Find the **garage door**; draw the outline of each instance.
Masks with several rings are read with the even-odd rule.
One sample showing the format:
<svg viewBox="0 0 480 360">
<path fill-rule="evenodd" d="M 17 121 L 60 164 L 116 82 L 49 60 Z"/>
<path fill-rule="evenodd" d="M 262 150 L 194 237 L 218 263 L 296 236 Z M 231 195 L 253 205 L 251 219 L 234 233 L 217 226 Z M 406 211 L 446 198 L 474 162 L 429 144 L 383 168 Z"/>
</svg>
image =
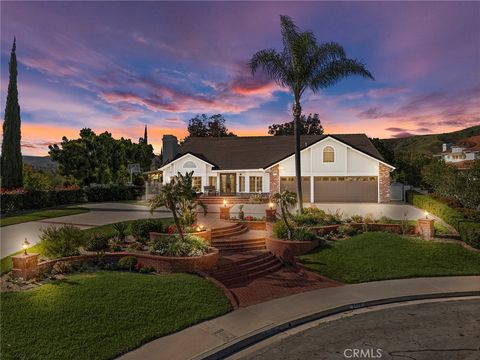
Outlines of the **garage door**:
<svg viewBox="0 0 480 360">
<path fill-rule="evenodd" d="M 281 177 L 280 180 L 280 190 L 282 191 L 287 190 L 296 193 L 296 188 L 295 177 Z M 302 177 L 302 193 L 303 201 L 306 202 L 310 202 L 310 177 Z"/>
<path fill-rule="evenodd" d="M 378 194 L 377 177 L 315 177 L 314 189 L 315 193 L 315 202 L 378 202 Z"/>
</svg>

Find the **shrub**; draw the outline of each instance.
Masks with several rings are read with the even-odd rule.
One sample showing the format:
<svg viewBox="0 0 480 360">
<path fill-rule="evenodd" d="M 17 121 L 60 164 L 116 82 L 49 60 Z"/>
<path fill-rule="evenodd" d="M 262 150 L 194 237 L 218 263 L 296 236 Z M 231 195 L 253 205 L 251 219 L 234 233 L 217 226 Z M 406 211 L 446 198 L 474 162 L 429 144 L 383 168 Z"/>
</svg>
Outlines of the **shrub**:
<svg viewBox="0 0 480 360">
<path fill-rule="evenodd" d="M 287 239 L 288 237 L 288 229 L 284 221 L 282 220 L 280 220 L 275 223 L 272 230 L 276 238 L 281 239 Z"/>
<path fill-rule="evenodd" d="M 60 274 L 64 274 L 72 272 L 73 268 L 69 261 L 57 261 L 53 266 L 51 272 L 55 275 Z"/>
<path fill-rule="evenodd" d="M 141 242 L 145 244 L 149 241 L 149 232 L 163 232 L 165 228 L 163 222 L 160 220 L 147 219 L 145 220 L 137 220 L 131 223 L 130 224 L 130 233 L 135 236 L 136 240 Z"/>
<path fill-rule="evenodd" d="M 459 223 L 459 232 L 462 240 L 466 243 L 475 248 L 480 249 L 480 223 L 476 222 L 469 222 L 465 221 Z"/>
<path fill-rule="evenodd" d="M 144 246 L 141 242 L 135 241 L 131 243 L 128 246 L 129 249 L 134 250 L 143 250 L 143 246 Z"/>
<path fill-rule="evenodd" d="M 124 242 L 127 234 L 128 224 L 124 222 L 120 222 L 113 225 L 113 229 L 114 229 L 116 233 L 116 237 L 118 241 L 123 242 Z"/>
<path fill-rule="evenodd" d="M 438 216 L 442 219 L 447 223 L 451 225 L 458 230 L 459 223 L 465 218 L 462 213 L 435 199 L 427 195 L 423 195 L 417 192 L 408 190 L 406 193 L 407 201 L 411 204 L 427 211 L 434 215 Z"/>
<path fill-rule="evenodd" d="M 249 199 L 249 203 L 256 204 L 264 203 L 265 201 L 261 194 L 252 194 Z"/>
<path fill-rule="evenodd" d="M 86 240 L 85 249 L 88 251 L 94 251 L 98 254 L 103 253 L 109 249 L 109 238 L 108 234 L 98 233 L 92 233 Z"/>
<path fill-rule="evenodd" d="M 115 201 L 124 200 L 135 200 L 143 194 L 144 188 L 137 186 L 128 186 L 122 185 L 110 184 L 108 185 L 92 185 L 84 188 L 85 196 L 89 202 Z"/>
<path fill-rule="evenodd" d="M 51 226 L 43 230 L 40 236 L 41 244 L 45 255 L 50 258 L 54 258 L 78 255 L 80 253 L 79 248 L 85 245 L 85 237 L 83 232 L 77 227 L 70 225 L 64 225 L 60 227 Z"/>
<path fill-rule="evenodd" d="M 345 224 L 338 227 L 337 231 L 339 235 L 346 236 L 352 236 L 357 234 L 361 231 L 349 224 Z"/>
<path fill-rule="evenodd" d="M 155 270 L 153 267 L 143 267 L 139 269 L 139 272 L 143 274 L 148 274 L 156 271 Z"/>
<path fill-rule="evenodd" d="M 183 242 L 179 236 L 159 237 L 152 242 L 150 246 L 150 251 L 152 255 L 187 257 L 205 255 L 208 251 L 208 247 L 202 238 L 190 234 L 185 236 L 185 240 Z"/>
<path fill-rule="evenodd" d="M 117 264 L 118 268 L 124 270 L 129 270 L 130 272 L 134 269 L 136 264 L 137 264 L 137 260 L 135 257 L 131 256 L 126 256 L 121 258 L 120 258 Z"/>
<path fill-rule="evenodd" d="M 352 215 L 351 217 L 351 221 L 355 223 L 363 223 L 364 221 L 363 217 L 360 215 Z"/>
<path fill-rule="evenodd" d="M 120 252 L 122 251 L 122 247 L 118 244 L 113 243 L 115 244 L 110 244 L 110 251 L 113 252 Z"/>
<path fill-rule="evenodd" d="M 292 240 L 301 241 L 313 241 L 317 239 L 317 235 L 305 227 L 298 227 L 294 229 L 292 237 Z"/>
<path fill-rule="evenodd" d="M 343 213 L 338 209 L 334 212 L 336 213 L 330 213 L 332 212 L 327 213 L 325 217 L 325 224 L 328 225 L 340 224 L 342 223 Z"/>
</svg>

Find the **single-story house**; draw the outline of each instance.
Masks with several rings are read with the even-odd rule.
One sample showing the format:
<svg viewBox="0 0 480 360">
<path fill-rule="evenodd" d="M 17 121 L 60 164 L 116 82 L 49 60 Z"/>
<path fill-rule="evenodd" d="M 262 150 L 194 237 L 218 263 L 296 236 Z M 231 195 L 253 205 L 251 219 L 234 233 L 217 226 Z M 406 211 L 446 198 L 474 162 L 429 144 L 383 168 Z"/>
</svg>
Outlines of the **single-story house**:
<svg viewBox="0 0 480 360">
<path fill-rule="evenodd" d="M 165 163 L 161 168 L 164 183 L 169 182 L 178 172 L 185 173 L 193 171 L 194 187 L 200 192 L 214 188 L 221 195 L 239 195 L 257 193 L 267 194 L 285 190 L 295 191 L 295 164 L 294 157 L 295 143 L 294 136 L 265 136 L 205 138 L 193 137 L 178 145 L 177 139 L 171 135 L 165 135 L 163 139 L 163 154 Z M 303 196 L 304 201 L 309 203 L 328 202 L 375 202 L 382 203 L 390 201 L 390 172 L 395 168 L 387 163 L 365 134 L 339 134 L 337 135 L 306 135 L 301 137 L 301 153 Z"/>
</svg>

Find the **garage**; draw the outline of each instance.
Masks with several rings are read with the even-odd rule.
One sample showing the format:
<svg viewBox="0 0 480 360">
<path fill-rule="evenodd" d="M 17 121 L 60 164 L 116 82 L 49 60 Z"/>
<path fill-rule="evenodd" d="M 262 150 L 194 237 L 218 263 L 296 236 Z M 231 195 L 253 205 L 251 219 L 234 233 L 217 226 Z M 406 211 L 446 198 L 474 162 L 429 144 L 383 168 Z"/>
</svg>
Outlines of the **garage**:
<svg viewBox="0 0 480 360">
<path fill-rule="evenodd" d="M 287 190 L 296 193 L 296 188 L 295 177 L 281 177 L 280 180 L 280 190 L 282 191 Z M 302 193 L 303 201 L 306 202 L 310 202 L 310 177 L 302 177 Z"/>
<path fill-rule="evenodd" d="M 314 198 L 315 202 L 323 203 L 328 202 L 378 202 L 378 181 L 377 177 L 359 176 L 361 177 L 314 177 Z"/>
</svg>

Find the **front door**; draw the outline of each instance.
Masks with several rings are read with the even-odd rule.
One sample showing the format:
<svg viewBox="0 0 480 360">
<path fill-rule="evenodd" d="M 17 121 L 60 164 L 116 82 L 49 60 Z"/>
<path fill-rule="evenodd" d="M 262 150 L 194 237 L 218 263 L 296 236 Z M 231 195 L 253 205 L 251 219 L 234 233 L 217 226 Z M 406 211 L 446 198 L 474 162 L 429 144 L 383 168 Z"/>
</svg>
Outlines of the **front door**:
<svg viewBox="0 0 480 360">
<path fill-rule="evenodd" d="M 221 173 L 220 176 L 220 193 L 223 194 L 235 194 L 236 190 L 236 174 L 234 173 Z"/>
</svg>

